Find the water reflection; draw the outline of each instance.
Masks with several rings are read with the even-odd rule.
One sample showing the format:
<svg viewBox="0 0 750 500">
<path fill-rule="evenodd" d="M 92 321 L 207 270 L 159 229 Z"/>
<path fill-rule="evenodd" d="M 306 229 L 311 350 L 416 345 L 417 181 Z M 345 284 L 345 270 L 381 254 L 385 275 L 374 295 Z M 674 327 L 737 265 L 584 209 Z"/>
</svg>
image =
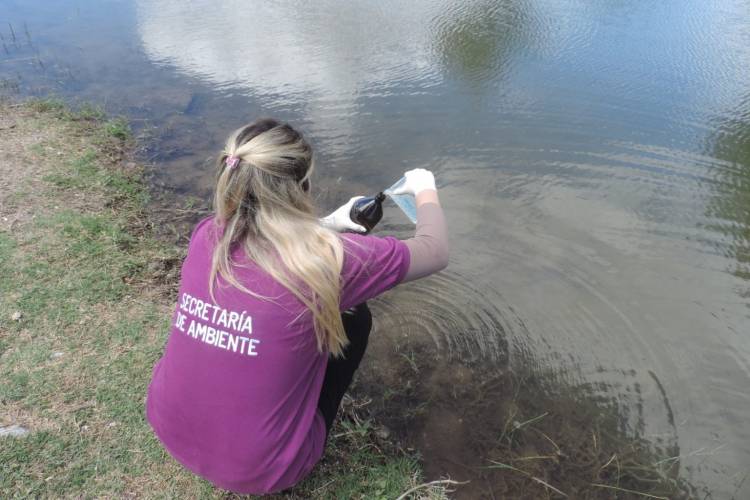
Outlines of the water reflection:
<svg viewBox="0 0 750 500">
<path fill-rule="evenodd" d="M 707 214 L 719 221 L 709 226 L 726 236 L 729 241 L 723 248 L 724 253 L 736 261 L 731 271 L 734 275 L 745 280 L 750 280 L 750 95 L 741 103 L 731 117 L 721 122 L 717 131 L 711 139 L 710 151 L 712 155 L 726 163 L 717 165 L 713 172 L 715 180 L 714 195 L 708 207 Z M 750 298 L 750 286 L 742 292 L 744 296 Z"/>
<path fill-rule="evenodd" d="M 519 47 L 531 37 L 537 37 L 543 34 L 538 26 L 531 28 L 531 3 L 524 0 L 507 0 L 503 1 L 479 0 L 466 3 L 454 3 L 434 21 L 433 34 L 434 38 L 433 47 L 439 62 L 448 75 L 465 80 L 473 86 L 480 87 L 494 81 L 498 75 L 502 73 L 513 55 L 517 55 Z"/>
<path fill-rule="evenodd" d="M 138 29 L 147 55 L 153 60 L 207 79 L 217 85 L 251 89 L 255 95 L 271 94 L 276 100 L 307 99 L 311 93 L 334 99 L 333 105 L 353 105 L 358 93 L 368 87 L 420 77 L 429 67 L 425 41 L 429 34 L 419 17 L 435 2 L 410 2 L 408 6 L 398 6 L 391 2 L 317 2 L 314 8 L 297 2 L 254 2 L 251 8 L 242 0 L 230 0 L 219 5 L 205 0 L 187 3 L 176 0 L 161 2 L 137 1 Z"/>
</svg>

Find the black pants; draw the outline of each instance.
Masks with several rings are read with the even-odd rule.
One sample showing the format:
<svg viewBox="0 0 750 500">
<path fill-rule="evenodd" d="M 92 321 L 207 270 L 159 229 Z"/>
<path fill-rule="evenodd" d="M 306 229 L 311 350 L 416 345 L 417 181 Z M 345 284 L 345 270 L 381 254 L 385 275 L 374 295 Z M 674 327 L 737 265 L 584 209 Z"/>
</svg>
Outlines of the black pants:
<svg viewBox="0 0 750 500">
<path fill-rule="evenodd" d="M 342 313 L 342 318 L 344 329 L 349 340 L 349 344 L 344 350 L 344 356 L 339 358 L 329 358 L 319 399 L 318 406 L 324 418 L 326 426 L 326 434 L 329 434 L 339 407 L 344 395 L 349 387 L 366 350 L 372 323 L 371 312 L 365 302 Z"/>
</svg>

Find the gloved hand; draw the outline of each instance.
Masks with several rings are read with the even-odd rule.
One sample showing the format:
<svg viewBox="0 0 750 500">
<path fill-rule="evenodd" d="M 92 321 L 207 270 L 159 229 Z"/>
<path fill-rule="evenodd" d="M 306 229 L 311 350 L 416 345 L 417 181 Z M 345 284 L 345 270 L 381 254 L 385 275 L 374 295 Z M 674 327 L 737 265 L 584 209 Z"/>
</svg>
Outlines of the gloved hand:
<svg viewBox="0 0 750 500">
<path fill-rule="evenodd" d="M 403 184 L 397 188 L 393 190 L 392 194 L 398 195 L 401 194 L 411 194 L 415 196 L 422 191 L 429 189 L 436 190 L 435 180 L 432 172 L 425 169 L 417 168 L 404 173 L 405 180 Z"/>
<path fill-rule="evenodd" d="M 366 228 L 352 221 L 350 217 L 350 213 L 352 206 L 356 200 L 364 197 L 362 196 L 354 196 L 347 203 L 337 209 L 329 215 L 320 219 L 321 224 L 329 229 L 339 232 L 349 231 L 362 233 L 366 232 Z"/>
</svg>

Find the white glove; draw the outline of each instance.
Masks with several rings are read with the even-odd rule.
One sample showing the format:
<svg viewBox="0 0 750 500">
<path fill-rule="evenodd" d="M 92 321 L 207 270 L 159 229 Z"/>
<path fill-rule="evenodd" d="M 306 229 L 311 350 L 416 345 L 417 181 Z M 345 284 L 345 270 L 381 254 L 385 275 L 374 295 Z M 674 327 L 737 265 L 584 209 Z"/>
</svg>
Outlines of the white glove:
<svg viewBox="0 0 750 500">
<path fill-rule="evenodd" d="M 351 220 L 350 215 L 351 208 L 356 200 L 363 198 L 363 196 L 354 196 L 347 203 L 337 209 L 329 215 L 320 219 L 321 225 L 335 231 L 340 232 L 350 231 L 362 233 L 366 232 L 366 228 L 358 224 Z"/>
<path fill-rule="evenodd" d="M 404 173 L 405 182 L 397 188 L 393 190 L 392 194 L 411 194 L 415 196 L 422 191 L 430 189 L 436 190 L 435 180 L 432 172 L 425 169 L 417 168 Z"/>
</svg>

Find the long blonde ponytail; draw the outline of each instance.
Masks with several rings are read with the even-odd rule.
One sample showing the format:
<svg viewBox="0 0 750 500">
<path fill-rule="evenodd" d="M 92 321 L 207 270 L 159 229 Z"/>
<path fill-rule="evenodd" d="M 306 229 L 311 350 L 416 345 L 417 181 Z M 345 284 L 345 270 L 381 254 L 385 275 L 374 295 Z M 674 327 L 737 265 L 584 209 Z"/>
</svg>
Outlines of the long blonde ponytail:
<svg viewBox="0 0 750 500">
<path fill-rule="evenodd" d="M 215 301 L 215 285 L 219 276 L 229 284 L 253 296 L 265 298 L 240 283 L 234 273 L 231 252 L 235 245 L 242 245 L 248 258 L 285 287 L 311 311 L 319 350 L 340 356 L 347 342 L 339 310 L 341 288 L 340 275 L 343 263 L 343 246 L 337 234 L 318 223 L 309 192 L 309 177 L 313 168 L 312 148 L 292 126 L 264 118 L 237 130 L 231 135 L 219 160 L 214 202 L 216 224 L 223 229 L 213 253 L 209 284 L 211 297 Z"/>
</svg>

